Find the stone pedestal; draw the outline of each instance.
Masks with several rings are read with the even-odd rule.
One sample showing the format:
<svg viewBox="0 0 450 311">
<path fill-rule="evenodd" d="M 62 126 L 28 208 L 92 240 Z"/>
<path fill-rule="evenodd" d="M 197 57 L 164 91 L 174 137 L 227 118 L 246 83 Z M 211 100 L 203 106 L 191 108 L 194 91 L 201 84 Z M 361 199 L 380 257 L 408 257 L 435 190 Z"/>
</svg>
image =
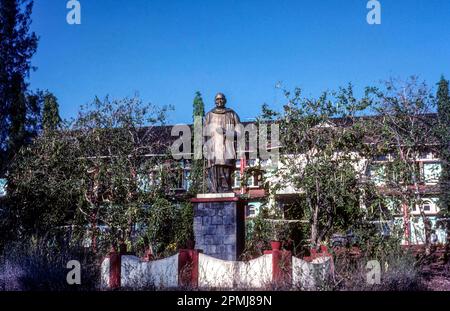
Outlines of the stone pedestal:
<svg viewBox="0 0 450 311">
<path fill-rule="evenodd" d="M 196 198 L 192 199 L 194 206 L 194 230 L 196 245 L 196 249 L 202 249 L 204 254 L 225 260 L 238 260 L 245 246 L 245 209 L 244 202 L 232 193 L 227 193 L 223 194 L 199 194 Z"/>
</svg>

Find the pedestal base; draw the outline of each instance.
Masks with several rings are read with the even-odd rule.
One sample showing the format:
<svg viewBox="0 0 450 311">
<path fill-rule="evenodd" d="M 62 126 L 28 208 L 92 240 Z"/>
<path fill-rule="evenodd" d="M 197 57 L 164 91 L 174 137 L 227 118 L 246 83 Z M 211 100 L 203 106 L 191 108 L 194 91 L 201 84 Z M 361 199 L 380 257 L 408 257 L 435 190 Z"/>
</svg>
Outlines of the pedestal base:
<svg viewBox="0 0 450 311">
<path fill-rule="evenodd" d="M 236 197 L 229 195 L 218 195 L 214 198 L 214 194 L 201 195 L 196 198 L 192 199 L 194 206 L 194 230 L 196 245 L 196 249 L 202 249 L 204 254 L 225 260 L 238 260 L 245 246 L 245 205 L 243 201 Z"/>
</svg>

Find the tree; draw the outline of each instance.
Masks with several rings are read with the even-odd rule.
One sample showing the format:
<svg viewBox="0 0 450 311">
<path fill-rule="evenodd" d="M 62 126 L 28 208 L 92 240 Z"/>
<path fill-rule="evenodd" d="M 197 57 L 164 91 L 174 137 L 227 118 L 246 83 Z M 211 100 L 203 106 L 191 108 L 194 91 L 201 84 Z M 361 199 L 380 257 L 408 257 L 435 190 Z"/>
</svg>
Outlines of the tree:
<svg viewBox="0 0 450 311">
<path fill-rule="evenodd" d="M 61 123 L 61 119 L 59 113 L 59 106 L 56 97 L 52 93 L 48 92 L 44 96 L 44 100 L 42 116 L 42 126 L 44 130 L 51 131 L 58 129 Z"/>
<path fill-rule="evenodd" d="M 64 228 L 72 228 L 74 242 L 86 241 L 90 237 L 92 249 L 120 242 L 131 243 L 140 237 L 147 235 L 151 238 L 150 242 L 167 246 L 167 239 L 161 239 L 161 229 L 169 239 L 175 239 L 174 228 L 168 220 L 176 218 L 176 212 L 170 197 L 175 187 L 173 180 L 179 169 L 171 159 L 168 152 L 170 142 L 158 126 L 165 123 L 167 108 L 142 103 L 139 98 L 128 98 L 121 100 L 97 99 L 89 105 L 82 108 L 77 118 L 71 124 L 63 125 L 56 131 L 45 131 L 28 148 L 22 148 L 10 171 L 9 196 L 13 229 L 17 232 L 16 236 L 23 239 L 32 236 L 42 238 Z M 167 212 L 174 213 L 167 217 Z"/>
<path fill-rule="evenodd" d="M 197 90 L 193 103 L 193 118 L 195 119 L 196 116 L 204 117 L 205 115 L 204 103 L 200 92 L 198 91 Z"/>
<path fill-rule="evenodd" d="M 442 188 L 440 201 L 441 209 L 442 210 L 448 213 L 450 209 L 450 105 L 449 86 L 449 82 L 442 77 L 441 78 L 437 93 L 437 99 L 438 117 L 439 123 L 437 136 L 440 144 L 440 155 L 442 166 L 442 172 L 440 182 Z"/>
<path fill-rule="evenodd" d="M 426 84 L 418 82 L 416 76 L 404 82 L 393 80 L 386 81 L 384 90 L 374 89 L 375 101 L 374 110 L 378 117 L 371 123 L 373 144 L 377 147 L 378 156 L 384 156 L 388 155 L 389 159 L 383 163 L 382 171 L 377 173 L 381 176 L 386 188 L 393 198 L 394 204 L 400 207 L 399 212 L 403 214 L 403 225 L 405 229 L 405 237 L 409 244 L 410 226 L 414 225 L 411 210 L 418 207 L 424 228 L 426 251 L 430 252 L 431 238 L 431 224 L 424 211 L 424 193 L 420 168 L 418 162 L 421 154 L 429 148 L 424 142 L 424 139 L 433 137 L 435 122 L 430 113 L 434 106 L 434 99 Z M 428 141 L 429 146 L 433 141 Z"/>
<path fill-rule="evenodd" d="M 296 203 L 289 206 L 289 210 L 284 210 L 285 214 L 298 215 L 309 223 L 310 246 L 316 247 L 325 242 L 334 230 L 341 230 L 346 231 L 360 219 L 360 203 L 365 185 L 360 183 L 359 171 L 355 168 L 360 160 L 360 153 L 365 153 L 363 122 L 355 116 L 369 105 L 367 98 L 356 100 L 353 96 L 352 85 L 331 96 L 325 92 L 319 99 L 311 99 L 303 98 L 300 89 L 296 89 L 294 93 L 285 91 L 285 95 L 288 101 L 280 115 L 263 106 L 263 120 L 277 120 L 280 124 L 280 133 L 283 155 L 280 159 L 281 163 L 275 174 L 275 180 L 270 187 L 271 195 L 275 195 L 287 186 L 296 189 Z M 277 182 L 283 179 L 283 183 Z"/>
<path fill-rule="evenodd" d="M 65 226 L 79 225 L 84 228 L 84 222 L 76 218 L 77 214 L 76 208 L 83 198 L 82 186 L 85 173 L 84 168 L 81 164 L 82 154 L 76 137 L 68 134 L 67 128 L 63 131 L 47 132 L 35 139 L 33 143 L 20 150 L 10 165 L 8 177 L 8 195 L 7 199 L 8 207 L 7 223 L 2 229 L 12 235 L 8 238 L 18 241 L 28 240 L 31 236 L 41 239 L 48 237 L 57 236 L 58 228 Z"/>
<path fill-rule="evenodd" d="M 131 241 L 136 233 L 135 226 L 139 223 L 143 228 L 147 222 L 153 203 L 170 194 L 173 188 L 173 175 L 177 173 L 177 167 L 171 162 L 167 153 L 169 141 L 165 140 L 157 125 L 165 124 L 167 107 L 159 107 L 149 104 L 145 104 L 138 98 L 128 98 L 121 100 L 110 100 L 106 98 L 102 101 L 96 98 L 90 106 L 82 108 L 71 130 L 77 135 L 82 157 L 80 165 L 84 167 L 85 174 L 82 180 L 83 197 L 82 204 L 78 206 L 79 213 L 84 220 L 91 224 L 93 246 L 96 240 L 94 235 L 99 234 L 98 224 L 109 228 L 104 237 L 110 244 L 119 241 Z"/>
<path fill-rule="evenodd" d="M 38 39 L 34 32 L 30 32 L 29 28 L 31 21 L 31 16 L 33 1 L 29 0 L 5 0 L 0 2 L 0 120 L 0 148 L 3 160 L 10 159 L 14 156 L 21 146 L 25 144 L 34 133 L 35 129 L 29 126 L 29 115 L 35 115 L 36 111 L 35 107 L 31 107 L 34 102 L 28 102 L 29 98 L 26 93 L 28 85 L 26 79 L 33 68 L 31 65 L 31 58 L 36 51 Z M 6 161 L 2 161 L 2 169 L 5 169 L 5 165 Z"/>
<path fill-rule="evenodd" d="M 437 98 L 438 120 L 439 123 L 437 127 L 437 139 L 439 143 L 439 153 L 441 161 L 442 171 L 440 178 L 440 196 L 439 203 L 442 216 L 446 218 L 450 216 L 450 106 L 449 83 L 450 82 L 443 77 L 442 77 L 438 84 Z M 447 220 L 447 246 L 450 246 L 450 224 Z"/>
<path fill-rule="evenodd" d="M 204 192 L 205 188 L 204 175 L 204 158 L 200 159 L 192 159 L 191 166 L 190 181 L 190 185 L 189 192 L 194 195 L 200 192 Z M 200 92 L 197 91 L 193 103 L 193 112 L 194 130 L 197 126 L 201 128 L 203 118 L 205 115 L 204 103 Z M 193 150 L 196 150 L 195 146 Z M 195 139 L 194 142 L 195 145 Z"/>
</svg>

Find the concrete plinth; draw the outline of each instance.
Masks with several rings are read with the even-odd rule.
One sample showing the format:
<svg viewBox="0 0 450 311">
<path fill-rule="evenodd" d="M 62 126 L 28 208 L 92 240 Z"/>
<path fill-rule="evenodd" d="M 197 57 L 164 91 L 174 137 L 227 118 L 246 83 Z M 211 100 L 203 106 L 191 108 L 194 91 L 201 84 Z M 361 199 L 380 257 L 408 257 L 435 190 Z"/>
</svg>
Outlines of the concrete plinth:
<svg viewBox="0 0 450 311">
<path fill-rule="evenodd" d="M 200 195 L 196 198 L 192 199 L 194 206 L 194 230 L 196 245 L 196 249 L 202 249 L 204 254 L 225 260 L 238 260 L 245 246 L 245 209 L 244 202 L 230 193 L 229 195 Z"/>
</svg>

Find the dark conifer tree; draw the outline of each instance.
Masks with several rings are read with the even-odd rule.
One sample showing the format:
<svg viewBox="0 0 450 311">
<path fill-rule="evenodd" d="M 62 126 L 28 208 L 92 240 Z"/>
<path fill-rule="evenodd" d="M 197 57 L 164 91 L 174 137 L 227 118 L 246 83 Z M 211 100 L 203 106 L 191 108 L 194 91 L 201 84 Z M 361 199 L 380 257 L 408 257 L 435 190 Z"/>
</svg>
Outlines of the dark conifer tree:
<svg viewBox="0 0 450 311">
<path fill-rule="evenodd" d="M 190 180 L 191 183 L 189 191 L 192 194 L 200 193 L 204 191 L 204 159 L 192 159 L 191 171 Z M 200 92 L 197 90 L 193 103 L 193 119 L 194 123 L 196 122 L 200 122 L 205 115 L 204 103 Z"/>
<path fill-rule="evenodd" d="M 32 68 L 31 59 L 36 51 L 38 39 L 34 32 L 30 31 L 31 16 L 33 4 L 33 0 L 2 0 L 0 3 L 0 151 L 2 155 L 0 169 L 5 170 L 7 159 L 11 160 L 14 155 L 27 140 L 36 131 L 36 127 L 30 125 L 29 120 L 35 120 L 34 114 L 39 113 L 34 105 L 36 101 L 27 101 L 31 98 L 27 95 L 27 79 Z"/>
<path fill-rule="evenodd" d="M 52 93 L 48 92 L 44 96 L 43 112 L 42 119 L 42 124 L 44 131 L 53 131 L 59 128 L 61 123 L 61 119 L 59 113 L 59 106 L 56 97 Z"/>
<path fill-rule="evenodd" d="M 444 218 L 448 218 L 450 215 L 450 106 L 449 83 L 450 82 L 443 77 L 442 77 L 438 84 L 437 99 L 438 118 L 437 135 L 439 146 L 442 169 L 440 180 L 440 195 L 439 202 L 441 213 Z M 447 221 L 447 247 L 449 247 L 450 239 L 450 222 Z"/>
</svg>

